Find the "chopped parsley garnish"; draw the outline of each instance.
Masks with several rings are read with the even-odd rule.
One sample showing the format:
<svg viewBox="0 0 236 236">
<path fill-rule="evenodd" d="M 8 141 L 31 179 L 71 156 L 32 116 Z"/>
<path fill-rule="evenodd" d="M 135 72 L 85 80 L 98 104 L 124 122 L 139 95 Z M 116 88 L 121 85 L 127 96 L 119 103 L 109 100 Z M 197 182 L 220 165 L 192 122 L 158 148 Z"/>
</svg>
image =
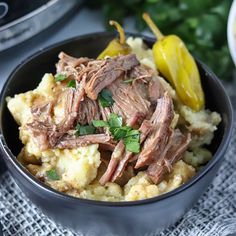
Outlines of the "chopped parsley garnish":
<svg viewBox="0 0 236 236">
<path fill-rule="evenodd" d="M 99 103 L 100 103 L 102 107 L 109 107 L 113 105 L 114 101 L 112 97 L 112 96 L 111 92 L 107 89 L 103 89 L 99 94 L 98 97 Z"/>
<path fill-rule="evenodd" d="M 125 146 L 128 151 L 135 153 L 139 153 L 140 151 L 140 132 L 137 130 L 130 130 L 129 132 L 128 130 L 126 137 L 124 139 Z"/>
<path fill-rule="evenodd" d="M 64 75 L 62 74 L 57 74 L 55 77 L 55 81 L 58 82 L 59 81 L 63 81 L 67 79 L 68 78 Z"/>
<path fill-rule="evenodd" d="M 122 125 L 122 117 L 117 115 L 118 114 L 112 113 L 111 112 L 108 122 L 110 127 L 121 127 Z"/>
<path fill-rule="evenodd" d="M 133 79 L 127 79 L 122 82 L 124 83 L 132 83 L 133 81 Z"/>
<path fill-rule="evenodd" d="M 87 125 L 83 126 L 79 124 L 77 124 L 76 127 L 76 133 L 74 133 L 78 136 L 85 135 L 94 134 L 96 130 L 96 128 L 92 125 Z"/>
<path fill-rule="evenodd" d="M 125 143 L 126 150 L 127 150 L 134 153 L 139 153 L 140 151 L 140 145 L 139 141 L 135 141 L 131 142 Z"/>
<path fill-rule="evenodd" d="M 53 181 L 58 180 L 60 179 L 55 169 L 52 169 L 46 172 L 46 174 L 48 179 L 51 180 L 55 180 Z"/>
<path fill-rule="evenodd" d="M 110 127 L 110 131 L 113 136 L 115 140 L 119 140 L 124 139 L 127 135 L 129 131 L 130 129 L 131 131 L 131 128 L 126 126 L 122 127 Z"/>
<path fill-rule="evenodd" d="M 108 122 L 101 120 L 93 120 L 92 122 L 94 127 L 105 127 L 109 126 Z"/>
<path fill-rule="evenodd" d="M 102 120 L 95 120 L 93 121 L 93 125 L 96 127 L 109 127 L 109 130 L 115 140 L 119 141 L 120 140 L 124 140 L 124 142 L 126 149 L 127 150 L 134 153 L 138 153 L 140 150 L 140 132 L 137 130 L 131 128 L 131 127 L 122 125 L 122 117 L 117 115 L 118 114 L 111 113 L 111 114 L 108 121 L 107 122 Z"/>
<path fill-rule="evenodd" d="M 69 81 L 67 85 L 67 87 L 74 88 L 76 88 L 76 81 L 73 79 Z"/>
</svg>

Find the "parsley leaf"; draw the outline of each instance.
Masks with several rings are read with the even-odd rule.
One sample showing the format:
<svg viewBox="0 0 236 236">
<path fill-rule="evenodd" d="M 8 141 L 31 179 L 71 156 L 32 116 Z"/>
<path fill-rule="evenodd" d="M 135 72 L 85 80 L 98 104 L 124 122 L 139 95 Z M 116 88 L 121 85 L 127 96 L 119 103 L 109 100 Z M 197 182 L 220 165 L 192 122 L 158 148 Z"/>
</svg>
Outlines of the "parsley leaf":
<svg viewBox="0 0 236 236">
<path fill-rule="evenodd" d="M 133 81 L 133 79 L 127 79 L 122 82 L 124 83 L 132 83 Z"/>
<path fill-rule="evenodd" d="M 110 127 L 121 127 L 122 125 L 122 117 L 117 115 L 118 114 L 112 113 L 111 112 L 108 122 Z"/>
<path fill-rule="evenodd" d="M 102 107 L 109 107 L 113 105 L 114 101 L 112 97 L 112 96 L 111 92 L 107 89 L 103 89 L 99 94 L 98 97 L 99 103 L 100 103 Z"/>
<path fill-rule="evenodd" d="M 126 149 L 127 150 L 134 153 L 139 153 L 140 149 L 140 131 L 132 129 L 130 130 L 129 130 L 125 138 L 124 137 L 124 141 Z"/>
<path fill-rule="evenodd" d="M 115 140 L 120 140 L 125 138 L 127 134 L 127 132 L 128 132 L 130 128 L 128 127 L 112 127 L 109 129 Z"/>
<path fill-rule="evenodd" d="M 52 169 L 48 171 L 47 170 L 46 174 L 49 180 L 55 180 L 53 181 L 58 180 L 60 179 L 55 169 Z"/>
<path fill-rule="evenodd" d="M 94 127 L 108 127 L 109 126 L 108 122 L 101 120 L 93 120 L 92 123 Z"/>
<path fill-rule="evenodd" d="M 74 133 L 78 136 L 85 135 L 94 134 L 96 130 L 96 128 L 94 126 L 90 125 L 80 126 L 82 125 L 78 124 L 76 126 L 76 133 Z"/>
<path fill-rule="evenodd" d="M 140 151 L 140 131 L 138 130 L 132 129 L 132 128 L 128 126 L 122 125 L 122 117 L 114 113 L 111 113 L 109 118 L 108 121 L 98 120 L 93 120 L 92 122 L 93 126 L 91 127 L 109 127 L 109 130 L 114 139 L 114 140 L 118 141 L 120 140 L 124 140 L 125 148 L 129 151 L 135 153 L 139 153 Z M 80 132 L 82 126 L 78 124 L 76 127 L 79 133 L 78 135 L 81 135 Z"/>
<path fill-rule="evenodd" d="M 130 128 L 132 127 L 126 126 L 122 126 L 122 117 L 117 115 L 118 114 L 111 113 L 108 123 L 109 123 L 109 130 L 111 133 L 114 139 L 118 141 L 119 140 L 123 139 L 125 144 L 126 150 L 127 150 L 134 153 L 138 153 L 140 150 L 140 131 Z"/>
<path fill-rule="evenodd" d="M 126 150 L 134 153 L 139 153 L 140 151 L 140 143 L 138 142 L 128 142 L 130 143 L 125 143 L 125 146 Z"/>
<path fill-rule="evenodd" d="M 76 88 L 76 82 L 73 78 L 73 80 L 70 80 L 67 85 L 67 87 Z"/>
<path fill-rule="evenodd" d="M 140 131 L 136 130 L 130 128 L 129 132 L 127 134 L 127 138 L 138 139 L 139 139 L 140 133 Z"/>
<path fill-rule="evenodd" d="M 64 75 L 62 74 L 57 74 L 55 77 L 55 81 L 58 82 L 59 81 L 63 81 L 67 79 L 68 78 Z"/>
</svg>

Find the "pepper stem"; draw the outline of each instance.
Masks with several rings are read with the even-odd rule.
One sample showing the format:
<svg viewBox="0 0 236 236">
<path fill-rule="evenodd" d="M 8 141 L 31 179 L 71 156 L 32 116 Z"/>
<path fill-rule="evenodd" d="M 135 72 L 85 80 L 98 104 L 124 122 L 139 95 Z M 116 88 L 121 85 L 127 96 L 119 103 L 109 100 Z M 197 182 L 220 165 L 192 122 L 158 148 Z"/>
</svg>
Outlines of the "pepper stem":
<svg viewBox="0 0 236 236">
<path fill-rule="evenodd" d="M 151 30 L 154 34 L 158 40 L 162 39 L 164 36 L 155 24 L 149 15 L 150 14 L 144 13 L 143 14 L 143 18 L 144 20 L 150 28 Z"/>
<path fill-rule="evenodd" d="M 112 20 L 110 20 L 109 23 L 110 25 L 115 26 L 119 34 L 120 42 L 121 44 L 125 44 L 125 39 L 126 41 L 125 37 L 125 34 L 123 29 L 121 25 L 117 22 Z"/>
</svg>

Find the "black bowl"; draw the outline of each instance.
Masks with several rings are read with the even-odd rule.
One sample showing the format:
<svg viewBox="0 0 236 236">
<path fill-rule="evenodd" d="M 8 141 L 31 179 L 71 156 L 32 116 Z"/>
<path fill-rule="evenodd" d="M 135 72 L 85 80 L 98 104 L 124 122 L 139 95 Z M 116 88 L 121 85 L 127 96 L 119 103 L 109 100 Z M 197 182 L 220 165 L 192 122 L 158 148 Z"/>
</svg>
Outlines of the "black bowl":
<svg viewBox="0 0 236 236">
<path fill-rule="evenodd" d="M 220 113 L 223 119 L 216 133 L 210 148 L 214 155 L 211 161 L 189 181 L 185 184 L 171 192 L 150 199 L 130 202 L 104 202 L 74 198 L 54 190 L 42 183 L 31 175 L 16 159 L 22 145 L 18 138 L 18 128 L 7 108 L 5 100 L 7 96 L 11 96 L 35 88 L 41 79 L 45 72 L 55 72 L 55 64 L 58 60 L 57 56 L 60 51 L 64 51 L 74 56 L 96 57 L 107 44 L 115 35 L 111 33 L 97 33 L 74 38 L 64 41 L 53 46 L 40 51 L 23 62 L 12 72 L 1 93 L 1 114 L 0 119 L 1 139 L 0 139 L 3 158 L 4 158 L 8 168 L 17 183 L 22 190 L 44 213 L 55 221 L 76 231 L 91 235 L 143 235 L 146 233 L 157 232 L 170 224 L 175 222 L 194 204 L 212 180 L 224 158 L 224 154 L 229 143 L 232 129 L 233 114 L 231 105 L 228 97 L 220 82 L 214 74 L 204 65 L 198 61 L 198 65 L 200 72 L 207 102 L 206 107 Z M 145 42 L 150 46 L 154 43 L 153 39 L 145 38 Z"/>
</svg>

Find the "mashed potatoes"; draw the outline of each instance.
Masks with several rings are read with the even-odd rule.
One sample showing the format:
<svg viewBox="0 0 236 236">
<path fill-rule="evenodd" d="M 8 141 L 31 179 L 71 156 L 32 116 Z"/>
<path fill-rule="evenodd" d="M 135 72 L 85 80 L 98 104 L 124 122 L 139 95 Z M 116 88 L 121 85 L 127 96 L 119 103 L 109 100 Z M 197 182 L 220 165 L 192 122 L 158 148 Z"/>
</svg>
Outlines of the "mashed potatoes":
<svg viewBox="0 0 236 236">
<path fill-rule="evenodd" d="M 181 106 L 180 107 L 180 115 L 184 118 L 187 123 L 187 127 L 188 129 L 192 134 L 192 140 L 190 146 L 192 148 L 196 148 L 202 145 L 206 144 L 210 144 L 214 136 L 214 132 L 217 128 L 217 125 L 220 123 L 221 119 L 220 115 L 218 113 L 209 111 L 210 110 L 202 110 L 198 112 L 195 112 L 188 107 L 183 105 Z"/>
<path fill-rule="evenodd" d="M 180 161 L 175 164 L 173 168 L 173 172 L 157 185 L 153 184 L 145 172 L 139 172 L 136 177 L 131 178 L 124 188 L 125 198 L 125 200 L 130 201 L 138 200 L 143 199 L 150 198 L 170 191 L 178 187 L 195 175 L 195 170 L 192 166 L 188 165 L 182 161 Z"/>
<path fill-rule="evenodd" d="M 174 89 L 163 79 L 160 79 L 164 87 L 175 101 L 178 104 L 175 116 L 174 123 L 181 122 L 193 135 L 193 140 L 189 150 L 185 153 L 183 161 L 178 161 L 173 167 L 173 171 L 168 175 L 158 184 L 153 184 L 145 172 L 140 171 L 124 185 L 109 182 L 102 186 L 98 182 L 100 175 L 101 157 L 97 144 L 81 147 L 74 149 L 49 149 L 42 151 L 39 148 L 36 141 L 25 127 L 25 124 L 32 120 L 31 108 L 35 103 L 52 100 L 55 95 L 55 91 L 60 84 L 55 82 L 53 75 L 49 74 L 45 74 L 39 86 L 34 90 L 16 95 L 12 98 L 7 98 L 8 108 L 16 121 L 20 127 L 20 139 L 24 145 L 18 157 L 19 161 L 34 175 L 48 185 L 57 190 L 77 197 L 96 200 L 107 201 L 131 201 L 144 199 L 156 196 L 172 190 L 178 187 L 190 179 L 196 173 L 195 169 L 208 162 L 212 155 L 203 145 L 210 143 L 213 137 L 213 133 L 216 129 L 221 119 L 218 113 L 207 110 L 202 110 L 199 112 L 195 112 L 180 103 Z M 140 62 L 154 69 L 156 69 L 151 50 L 144 47 L 142 39 L 138 38 L 129 38 L 127 42 L 137 56 Z M 59 106 L 54 107 L 54 122 L 59 123 L 62 115 Z M 57 175 L 51 179 L 46 175 L 53 170 Z"/>
<path fill-rule="evenodd" d="M 142 39 L 140 38 L 136 38 L 130 37 L 127 39 L 127 43 L 132 49 L 132 51 L 137 57 L 140 62 L 141 63 L 151 68 L 155 71 L 156 71 L 156 66 L 154 62 L 154 59 L 153 54 L 151 49 L 147 48 L 144 44 Z"/>
<path fill-rule="evenodd" d="M 51 74 L 45 74 L 40 84 L 35 90 L 13 96 L 15 98 L 8 98 L 8 108 L 17 122 L 20 126 L 20 139 L 25 146 L 24 147 L 19 155 L 20 158 L 25 164 L 35 162 L 40 159 L 41 167 L 37 169 L 36 177 L 43 178 L 48 170 L 55 169 L 60 177 L 60 181 L 53 181 L 47 180 L 48 184 L 60 190 L 73 188 L 77 189 L 81 189 L 89 184 L 93 180 L 97 177 L 97 170 L 100 164 L 100 154 L 98 151 L 98 145 L 92 145 L 85 147 L 80 147 L 76 149 L 50 149 L 43 151 L 41 151 L 37 144 L 28 131 L 28 130 L 23 127 L 28 122 L 32 121 L 31 108 L 35 100 L 40 98 L 42 100 L 52 98 L 53 94 L 52 89 L 55 85 L 54 78 Z M 32 165 L 28 168 L 32 170 Z"/>
</svg>

